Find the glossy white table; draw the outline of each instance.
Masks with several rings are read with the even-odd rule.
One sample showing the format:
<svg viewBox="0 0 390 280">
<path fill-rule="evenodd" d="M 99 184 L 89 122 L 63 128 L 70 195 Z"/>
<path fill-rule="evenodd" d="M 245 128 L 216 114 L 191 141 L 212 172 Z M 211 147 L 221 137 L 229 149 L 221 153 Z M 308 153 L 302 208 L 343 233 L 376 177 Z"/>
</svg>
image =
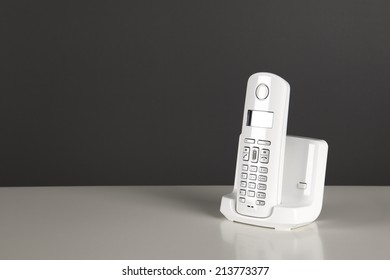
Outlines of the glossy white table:
<svg viewBox="0 0 390 280">
<path fill-rule="evenodd" d="M 288 232 L 282 232 L 227 221 L 219 211 L 220 201 L 222 195 L 231 191 L 233 186 L 123 186 L 121 187 L 26 187 L 0 188 L 0 259 L 390 259 L 390 187 L 380 187 L 326 186 L 323 210 L 318 220 L 311 225 Z"/>
</svg>

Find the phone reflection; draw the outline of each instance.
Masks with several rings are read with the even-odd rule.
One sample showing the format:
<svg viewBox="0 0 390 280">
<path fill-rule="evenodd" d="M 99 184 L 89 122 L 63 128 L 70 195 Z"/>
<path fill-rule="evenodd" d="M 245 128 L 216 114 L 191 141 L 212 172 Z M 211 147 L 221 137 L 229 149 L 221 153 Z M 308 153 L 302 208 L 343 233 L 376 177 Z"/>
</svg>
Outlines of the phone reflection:
<svg viewBox="0 0 390 280">
<path fill-rule="evenodd" d="M 221 234 L 223 241 L 228 243 L 234 246 L 235 259 L 324 259 L 322 240 L 319 233 L 317 224 L 313 223 L 304 227 L 288 231 L 280 231 L 227 221 L 223 221 L 220 225 Z"/>
</svg>

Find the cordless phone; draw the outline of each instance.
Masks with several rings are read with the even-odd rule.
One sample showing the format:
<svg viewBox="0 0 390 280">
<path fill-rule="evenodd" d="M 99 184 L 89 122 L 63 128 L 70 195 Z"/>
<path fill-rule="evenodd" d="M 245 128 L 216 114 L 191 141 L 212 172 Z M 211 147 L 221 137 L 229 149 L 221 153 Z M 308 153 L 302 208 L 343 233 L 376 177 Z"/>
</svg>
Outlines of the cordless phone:
<svg viewBox="0 0 390 280">
<path fill-rule="evenodd" d="M 235 177 L 234 188 L 237 192 L 236 199 L 236 211 L 242 215 L 261 218 L 269 217 L 272 213 L 273 207 L 279 204 L 281 200 L 281 195 L 286 137 L 288 111 L 290 90 L 289 84 L 283 79 L 275 74 L 267 73 L 255 73 L 248 79 L 242 129 L 239 139 L 238 153 Z"/>
</svg>

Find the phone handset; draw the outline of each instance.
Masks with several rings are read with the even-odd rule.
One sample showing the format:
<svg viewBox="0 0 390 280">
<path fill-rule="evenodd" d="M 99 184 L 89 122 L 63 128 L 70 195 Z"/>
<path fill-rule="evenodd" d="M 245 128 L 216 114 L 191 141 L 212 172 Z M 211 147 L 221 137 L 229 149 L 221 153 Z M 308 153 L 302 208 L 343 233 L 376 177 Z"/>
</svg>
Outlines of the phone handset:
<svg viewBox="0 0 390 280">
<path fill-rule="evenodd" d="M 275 74 L 267 73 L 256 73 L 251 76 L 248 81 L 243 119 L 242 132 L 239 139 L 239 144 L 235 178 L 235 188 L 237 191 L 236 211 L 243 215 L 264 218 L 271 215 L 273 207 L 280 203 L 284 162 L 288 109 L 289 104 L 290 86 L 285 80 Z"/>
</svg>

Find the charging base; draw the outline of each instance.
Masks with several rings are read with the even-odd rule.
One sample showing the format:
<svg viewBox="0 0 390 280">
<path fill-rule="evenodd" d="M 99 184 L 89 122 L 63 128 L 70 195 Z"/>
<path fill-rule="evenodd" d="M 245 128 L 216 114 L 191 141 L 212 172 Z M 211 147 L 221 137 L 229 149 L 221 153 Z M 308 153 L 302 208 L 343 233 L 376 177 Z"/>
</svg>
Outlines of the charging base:
<svg viewBox="0 0 390 280">
<path fill-rule="evenodd" d="M 322 206 L 326 167 L 328 148 L 327 143 L 323 140 L 291 136 L 287 136 L 286 140 L 286 144 L 281 203 L 274 207 L 270 216 L 265 218 L 261 218 L 242 215 L 236 211 L 236 204 L 238 191 L 238 187 L 234 188 L 232 193 L 223 196 L 220 209 L 222 213 L 228 220 L 243 223 L 264 227 L 273 228 L 277 230 L 289 230 L 306 225 L 316 220 L 320 213 Z"/>
</svg>

